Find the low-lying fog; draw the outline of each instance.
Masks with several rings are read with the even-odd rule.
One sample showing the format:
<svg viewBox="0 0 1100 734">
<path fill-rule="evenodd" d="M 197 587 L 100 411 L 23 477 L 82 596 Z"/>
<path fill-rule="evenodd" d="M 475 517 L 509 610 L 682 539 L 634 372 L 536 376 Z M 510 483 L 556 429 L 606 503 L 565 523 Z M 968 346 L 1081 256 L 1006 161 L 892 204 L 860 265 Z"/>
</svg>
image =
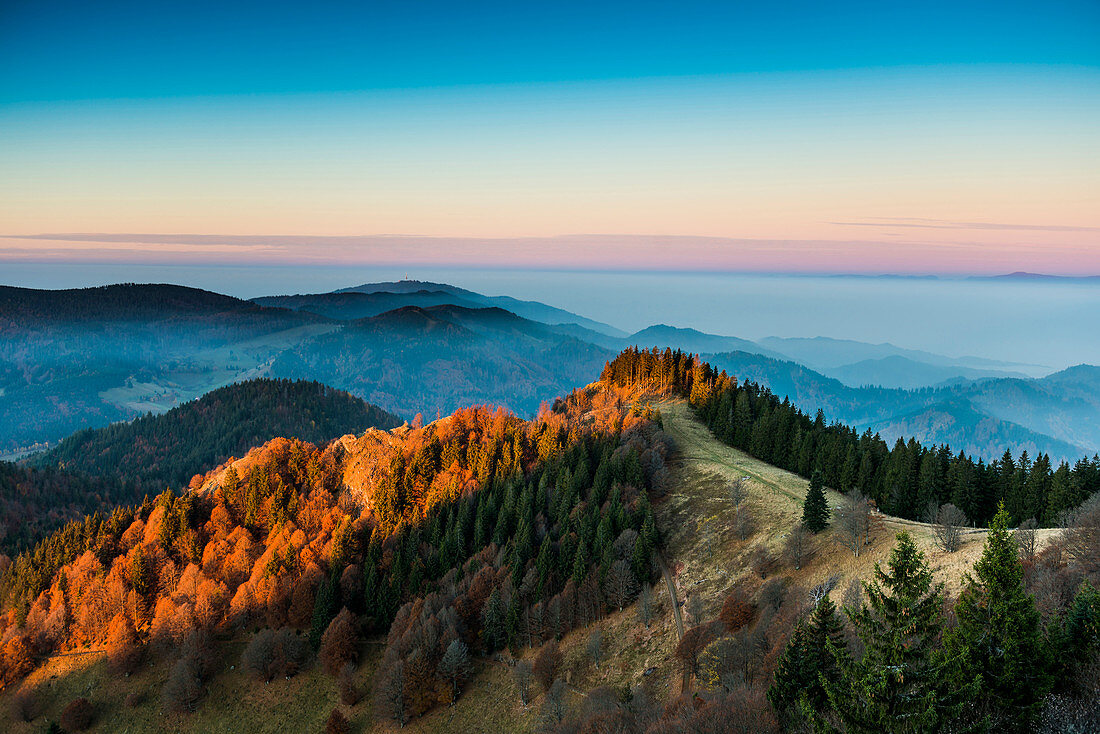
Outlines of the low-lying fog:
<svg viewBox="0 0 1100 734">
<path fill-rule="evenodd" d="M 275 266 L 42 265 L 8 263 L 0 276 L 2 284 L 44 288 L 80 287 L 118 282 L 172 282 L 244 297 L 290 293 L 320 292 L 367 282 L 407 278 L 449 283 L 484 293 L 543 301 L 632 332 L 658 322 L 747 338 L 770 336 L 827 336 L 893 344 L 955 356 L 972 356 L 1046 366 L 1053 370 L 1080 363 L 1100 364 L 1100 282 L 885 278 L 774 275 L 582 272 L 417 268 L 406 271 L 394 268 Z"/>
</svg>

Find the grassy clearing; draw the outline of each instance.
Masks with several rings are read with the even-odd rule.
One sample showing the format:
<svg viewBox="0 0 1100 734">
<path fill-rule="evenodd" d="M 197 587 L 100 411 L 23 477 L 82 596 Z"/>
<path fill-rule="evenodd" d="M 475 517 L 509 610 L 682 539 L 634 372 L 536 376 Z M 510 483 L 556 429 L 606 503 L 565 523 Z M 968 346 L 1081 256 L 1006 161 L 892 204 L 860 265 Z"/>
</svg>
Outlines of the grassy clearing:
<svg viewBox="0 0 1100 734">
<path fill-rule="evenodd" d="M 131 381 L 127 385 L 110 388 L 99 393 L 100 398 L 107 403 L 135 411 L 160 413 L 225 385 L 267 375 L 271 363 L 278 354 L 310 338 L 331 332 L 341 326 L 334 324 L 310 324 L 260 336 L 235 343 L 178 356 L 169 355 L 164 358 L 162 372 L 153 380 L 146 382 Z"/>
</svg>

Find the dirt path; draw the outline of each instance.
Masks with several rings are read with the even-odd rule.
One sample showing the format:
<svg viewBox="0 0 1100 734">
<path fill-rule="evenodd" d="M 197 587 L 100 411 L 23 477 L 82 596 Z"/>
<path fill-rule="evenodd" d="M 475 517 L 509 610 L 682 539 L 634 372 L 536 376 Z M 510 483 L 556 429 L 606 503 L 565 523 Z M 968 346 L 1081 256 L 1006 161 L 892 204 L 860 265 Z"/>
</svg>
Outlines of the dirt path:
<svg viewBox="0 0 1100 734">
<path fill-rule="evenodd" d="M 657 553 L 657 557 L 661 572 L 667 588 L 670 597 L 672 613 L 677 635 L 677 641 L 681 640 L 684 635 L 684 626 L 682 618 L 681 607 L 673 578 L 661 553 Z"/>
</svg>

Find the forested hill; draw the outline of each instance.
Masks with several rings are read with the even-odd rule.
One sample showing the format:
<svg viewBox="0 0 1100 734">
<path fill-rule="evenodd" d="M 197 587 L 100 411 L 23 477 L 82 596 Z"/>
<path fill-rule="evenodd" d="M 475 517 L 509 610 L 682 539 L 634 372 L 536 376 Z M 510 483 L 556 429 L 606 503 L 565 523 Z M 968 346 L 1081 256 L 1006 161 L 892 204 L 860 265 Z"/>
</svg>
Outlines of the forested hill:
<svg viewBox="0 0 1100 734">
<path fill-rule="evenodd" d="M 360 433 L 371 427 L 387 429 L 401 425 L 402 419 L 347 393 L 316 382 L 266 379 L 255 379 L 223 387 L 160 415 L 148 414 L 131 422 L 77 432 L 50 450 L 31 458 L 34 466 L 62 468 L 94 476 L 115 477 L 145 492 L 157 493 L 167 487 L 178 488 L 186 484 L 194 474 L 204 473 L 233 455 L 243 455 L 246 451 L 275 437 L 287 437 L 320 444 L 348 433 Z"/>
<path fill-rule="evenodd" d="M 111 477 L 94 478 L 52 468 L 30 468 L 7 462 L 0 462 L 0 554 L 12 556 L 30 547 L 41 538 L 64 524 L 105 509 L 109 510 L 119 505 L 132 503 L 141 498 L 134 489 Z"/>
<path fill-rule="evenodd" d="M 260 315 L 292 324 L 298 324 L 319 320 L 315 314 L 297 314 L 290 311 L 265 308 L 251 302 L 204 290 L 170 284 L 118 284 L 91 288 L 58 290 L 46 290 L 0 286 L 0 333 L 10 333 L 29 328 L 78 322 L 114 322 L 133 323 L 153 321 L 178 321 L 199 318 L 212 318 L 233 316 L 235 320 L 248 315 Z"/>
<path fill-rule="evenodd" d="M 170 669 L 159 700 L 169 714 L 197 710 L 214 670 L 228 670 L 237 659 L 218 659 L 210 635 L 270 627 L 251 638 L 243 670 L 264 680 L 294 676 L 306 661 L 305 638 L 318 648 L 320 665 L 335 674 L 357 657 L 356 629 L 391 632 L 378 676 L 379 714 L 402 723 L 460 695 L 465 674 L 455 674 L 445 661 L 456 659 L 468 668 L 470 652 L 489 655 L 509 646 L 541 643 L 603 618 L 610 607 L 623 609 L 652 578 L 658 537 L 648 493 L 665 485 L 667 447 L 656 423 L 629 408 L 612 387 L 579 389 L 530 422 L 503 411 L 472 407 L 430 424 L 368 434 L 322 447 L 279 438 L 208 474 L 201 492 L 163 493 L 154 500 L 68 525 L 0 571 L 0 689 L 14 682 L 40 662 L 33 657 L 105 642 L 120 674 L 134 672 L 147 648 L 152 663 Z M 520 619 L 545 618 L 545 626 L 521 625 Z"/>
<path fill-rule="evenodd" d="M 1033 519 L 1046 526 L 1055 525 L 1062 513 L 1079 505 L 1100 489 L 1100 456 L 1054 465 L 1047 454 L 1015 456 L 1008 450 L 990 464 L 975 460 L 945 444 L 925 446 L 912 439 L 898 438 L 892 447 L 870 430 L 860 431 L 839 423 L 827 424 L 820 409 L 813 418 L 758 384 L 732 376 L 684 352 L 652 350 L 625 350 L 605 368 L 602 379 L 623 386 L 634 386 L 687 398 L 718 439 L 769 463 L 808 478 L 818 473 L 825 484 L 842 492 L 857 490 L 869 496 L 883 511 L 899 517 L 920 520 L 947 502 L 961 509 L 970 523 L 981 526 L 989 522 L 1002 502 L 1014 524 Z"/>
</svg>

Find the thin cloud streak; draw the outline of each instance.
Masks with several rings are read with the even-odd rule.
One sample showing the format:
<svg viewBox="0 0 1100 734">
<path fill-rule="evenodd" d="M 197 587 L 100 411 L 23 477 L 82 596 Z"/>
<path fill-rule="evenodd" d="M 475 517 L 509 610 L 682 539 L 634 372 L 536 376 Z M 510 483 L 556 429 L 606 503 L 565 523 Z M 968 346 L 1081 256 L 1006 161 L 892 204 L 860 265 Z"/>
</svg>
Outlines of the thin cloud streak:
<svg viewBox="0 0 1100 734">
<path fill-rule="evenodd" d="M 991 247 L 988 243 L 960 241 L 829 239 L 767 239 L 688 236 L 583 234 L 548 237 L 485 238 L 481 237 L 434 237 L 410 235 L 356 235 L 350 236 L 111 233 L 0 235 L 0 262 L 101 262 L 217 264 L 255 264 L 259 257 L 265 264 L 423 266 L 632 271 L 705 270 L 732 272 L 958 274 L 995 274 L 1020 270 L 1073 275 L 1100 273 L 1100 248 L 1078 243 L 1036 245 L 1027 243 Z"/>
<path fill-rule="evenodd" d="M 1100 232 L 1100 227 L 1085 226 L 1047 225 L 980 222 L 958 222 L 945 220 L 910 218 L 893 218 L 885 217 L 870 221 L 835 221 L 828 224 L 840 226 L 883 227 L 899 227 L 941 229 L 1005 230 L 1012 231 L 1078 232 Z"/>
</svg>

